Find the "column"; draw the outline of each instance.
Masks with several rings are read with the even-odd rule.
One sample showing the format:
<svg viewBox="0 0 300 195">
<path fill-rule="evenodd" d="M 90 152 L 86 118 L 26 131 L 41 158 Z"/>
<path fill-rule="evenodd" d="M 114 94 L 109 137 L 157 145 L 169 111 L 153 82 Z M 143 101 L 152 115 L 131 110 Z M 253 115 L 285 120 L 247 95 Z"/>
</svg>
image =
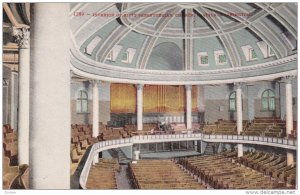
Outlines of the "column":
<svg viewBox="0 0 300 195">
<path fill-rule="evenodd" d="M 246 85 L 247 87 L 247 103 L 248 103 L 247 105 L 248 109 L 247 107 L 248 113 L 248 119 L 251 123 L 252 120 L 254 120 L 255 114 L 255 105 L 254 98 L 253 89 L 252 89 L 254 85 L 252 84 L 248 84 Z"/>
<path fill-rule="evenodd" d="M 135 160 L 139 160 L 140 152 L 141 151 L 134 151 L 135 155 Z"/>
<path fill-rule="evenodd" d="M 243 144 L 237 144 L 238 153 L 238 157 L 244 156 L 243 155 Z"/>
<path fill-rule="evenodd" d="M 242 95 L 241 84 L 239 83 L 234 85 L 236 85 L 236 110 L 237 122 L 236 120 L 237 124 L 237 130 L 239 136 L 243 129 L 242 122 L 243 124 L 242 111 Z"/>
<path fill-rule="evenodd" d="M 93 137 L 97 137 L 99 134 L 99 91 L 98 87 L 99 81 L 95 80 L 91 81 L 91 82 L 93 86 L 93 133 Z"/>
<path fill-rule="evenodd" d="M 294 155 L 292 151 L 288 150 L 287 151 L 287 165 L 289 166 L 290 165 L 294 165 Z"/>
<path fill-rule="evenodd" d="M 18 29 L 14 27 L 12 29 L 12 35 L 15 37 L 19 47 L 19 99 L 18 122 L 18 164 L 29 164 L 29 102 L 30 80 L 30 38 L 29 40 L 30 34 L 27 28 Z"/>
<path fill-rule="evenodd" d="M 240 83 L 236 83 L 236 108 L 237 114 L 236 112 L 237 118 L 237 131 L 239 136 L 242 131 L 243 129 L 243 125 L 242 110 L 242 94 L 241 85 Z M 243 155 L 243 144 L 237 144 L 238 153 L 238 157 L 244 156 Z"/>
<path fill-rule="evenodd" d="M 30 81 L 30 132 L 29 175 L 29 184 L 30 189 L 70 189 L 70 143 L 71 135 L 70 96 L 70 63 L 69 52 L 70 46 L 69 3 L 31 3 L 31 26 Z"/>
<path fill-rule="evenodd" d="M 205 112 L 205 89 L 204 85 L 199 85 L 198 88 L 198 102 L 197 100 L 198 104 L 198 122 L 200 123 L 204 123 L 205 121 L 205 114 L 204 116 Z"/>
<path fill-rule="evenodd" d="M 11 94 L 10 111 L 11 112 L 10 115 L 11 115 L 10 120 L 10 124 L 13 130 L 14 129 L 18 129 L 17 126 L 17 115 L 18 97 L 16 93 L 17 89 L 18 91 L 18 86 L 16 81 L 18 81 L 18 73 L 12 70 L 11 75 Z M 28 113 L 29 115 L 29 111 L 28 109 Z M 29 91 L 29 88 L 28 89 Z"/>
<path fill-rule="evenodd" d="M 94 165 L 98 163 L 99 163 L 99 153 L 96 153 L 93 158 L 93 163 L 92 161 L 93 165 Z"/>
<path fill-rule="evenodd" d="M 2 89 L 3 89 L 3 97 L 2 95 L 3 101 L 3 109 L 2 113 L 5 115 L 2 116 L 3 124 L 8 124 L 9 120 L 8 122 L 9 114 L 8 112 L 9 108 L 8 110 L 9 100 L 9 88 L 8 90 L 9 84 L 9 80 L 5 78 L 3 78 Z"/>
<path fill-rule="evenodd" d="M 136 85 L 137 91 L 137 130 L 143 130 L 143 84 L 138 84 Z"/>
<path fill-rule="evenodd" d="M 292 90 L 291 77 L 287 77 L 286 80 L 285 88 L 286 98 L 286 130 L 286 134 L 287 136 L 292 133 L 291 132 L 293 129 L 293 118 L 292 101 Z"/>
<path fill-rule="evenodd" d="M 111 83 L 106 81 L 106 82 L 101 81 L 98 85 L 99 89 L 99 108 L 101 108 L 101 112 L 99 112 L 99 122 L 103 123 L 103 124 L 107 125 L 107 122 L 110 121 L 111 114 L 110 103 L 111 103 L 110 96 L 110 91 Z"/>
<path fill-rule="evenodd" d="M 192 129 L 192 98 L 191 91 L 192 87 L 191 85 L 187 85 L 185 86 L 186 90 L 186 125 L 187 129 Z"/>
<path fill-rule="evenodd" d="M 292 77 L 286 77 L 285 80 L 285 90 L 286 96 L 285 94 L 286 112 L 286 136 L 288 137 L 289 134 L 291 134 L 291 132 L 293 129 L 293 121 L 292 98 L 292 85 L 291 80 L 292 82 Z M 287 151 L 287 165 L 293 165 L 294 163 L 294 155 L 292 151 L 288 150 Z"/>
</svg>

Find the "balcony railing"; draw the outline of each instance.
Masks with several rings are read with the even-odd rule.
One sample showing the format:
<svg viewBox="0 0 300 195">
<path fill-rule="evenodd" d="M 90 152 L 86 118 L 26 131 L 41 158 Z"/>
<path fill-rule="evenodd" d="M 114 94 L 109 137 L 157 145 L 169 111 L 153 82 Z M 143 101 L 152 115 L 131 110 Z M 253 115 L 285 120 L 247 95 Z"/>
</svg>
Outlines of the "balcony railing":
<svg viewBox="0 0 300 195">
<path fill-rule="evenodd" d="M 297 149 L 297 140 L 293 139 L 280 138 L 272 137 L 250 136 L 244 135 L 216 135 L 197 133 L 189 133 L 184 134 L 174 134 L 152 135 L 140 135 L 129 138 L 113 140 L 102 141 L 94 144 L 91 149 L 80 176 L 80 183 L 81 187 L 85 189 L 86 184 L 89 173 L 90 168 L 92 164 L 93 158 L 97 153 L 109 149 L 127 146 L 132 146 L 133 144 L 158 142 L 175 141 L 201 140 L 211 142 L 236 143 L 257 144 L 262 145 L 266 145 L 290 149 L 295 150 Z"/>
</svg>

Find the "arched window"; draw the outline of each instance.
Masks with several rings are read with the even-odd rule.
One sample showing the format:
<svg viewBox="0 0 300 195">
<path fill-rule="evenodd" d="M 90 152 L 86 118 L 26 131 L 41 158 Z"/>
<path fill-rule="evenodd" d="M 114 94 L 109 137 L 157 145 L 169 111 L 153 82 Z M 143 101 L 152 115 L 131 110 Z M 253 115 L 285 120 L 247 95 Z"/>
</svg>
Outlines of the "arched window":
<svg viewBox="0 0 300 195">
<path fill-rule="evenodd" d="M 262 106 L 261 104 L 262 108 L 262 111 L 275 111 L 275 96 L 274 92 L 270 89 L 266 90 L 262 93 L 261 100 Z"/>
<path fill-rule="evenodd" d="M 80 113 L 88 112 L 88 95 L 86 91 L 82 90 L 80 90 L 78 94 L 77 101 L 77 112 Z"/>
<path fill-rule="evenodd" d="M 236 92 L 232 92 L 229 97 L 229 111 L 236 111 Z"/>
</svg>

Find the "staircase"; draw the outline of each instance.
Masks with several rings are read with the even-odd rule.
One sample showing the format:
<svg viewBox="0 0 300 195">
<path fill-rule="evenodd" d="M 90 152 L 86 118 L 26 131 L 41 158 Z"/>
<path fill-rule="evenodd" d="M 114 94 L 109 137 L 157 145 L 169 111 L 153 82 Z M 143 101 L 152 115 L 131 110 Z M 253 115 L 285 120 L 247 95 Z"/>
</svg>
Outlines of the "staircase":
<svg viewBox="0 0 300 195">
<path fill-rule="evenodd" d="M 208 142 L 204 152 L 204 155 L 212 155 L 216 153 L 217 153 L 218 148 L 219 144 L 218 146 L 219 143 Z"/>
<path fill-rule="evenodd" d="M 108 150 L 109 154 L 114 158 L 117 158 L 118 159 L 118 163 L 121 164 L 127 164 L 132 161 L 130 160 L 132 159 L 127 158 L 124 152 L 119 148 L 116 148 Z"/>
</svg>

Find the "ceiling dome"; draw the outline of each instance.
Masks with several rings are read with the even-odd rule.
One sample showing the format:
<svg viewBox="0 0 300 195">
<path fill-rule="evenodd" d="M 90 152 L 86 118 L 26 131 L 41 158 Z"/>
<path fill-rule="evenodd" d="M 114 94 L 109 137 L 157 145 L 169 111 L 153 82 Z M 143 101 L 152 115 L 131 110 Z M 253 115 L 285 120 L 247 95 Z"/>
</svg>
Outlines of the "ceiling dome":
<svg viewBox="0 0 300 195">
<path fill-rule="evenodd" d="M 296 59 L 297 49 L 297 7 L 295 3 L 73 3 L 70 12 L 73 43 L 72 53 L 79 67 L 79 61 L 86 63 L 85 66 L 111 68 L 121 71 L 126 69 L 146 71 L 148 75 L 156 71 L 187 72 L 193 71 L 198 72 L 214 73 L 219 70 L 237 70 L 262 64 L 268 64 L 288 57 L 291 63 L 290 58 Z M 296 65 L 289 65 L 291 70 L 295 69 Z M 81 65 L 81 70 L 85 69 Z"/>
</svg>

